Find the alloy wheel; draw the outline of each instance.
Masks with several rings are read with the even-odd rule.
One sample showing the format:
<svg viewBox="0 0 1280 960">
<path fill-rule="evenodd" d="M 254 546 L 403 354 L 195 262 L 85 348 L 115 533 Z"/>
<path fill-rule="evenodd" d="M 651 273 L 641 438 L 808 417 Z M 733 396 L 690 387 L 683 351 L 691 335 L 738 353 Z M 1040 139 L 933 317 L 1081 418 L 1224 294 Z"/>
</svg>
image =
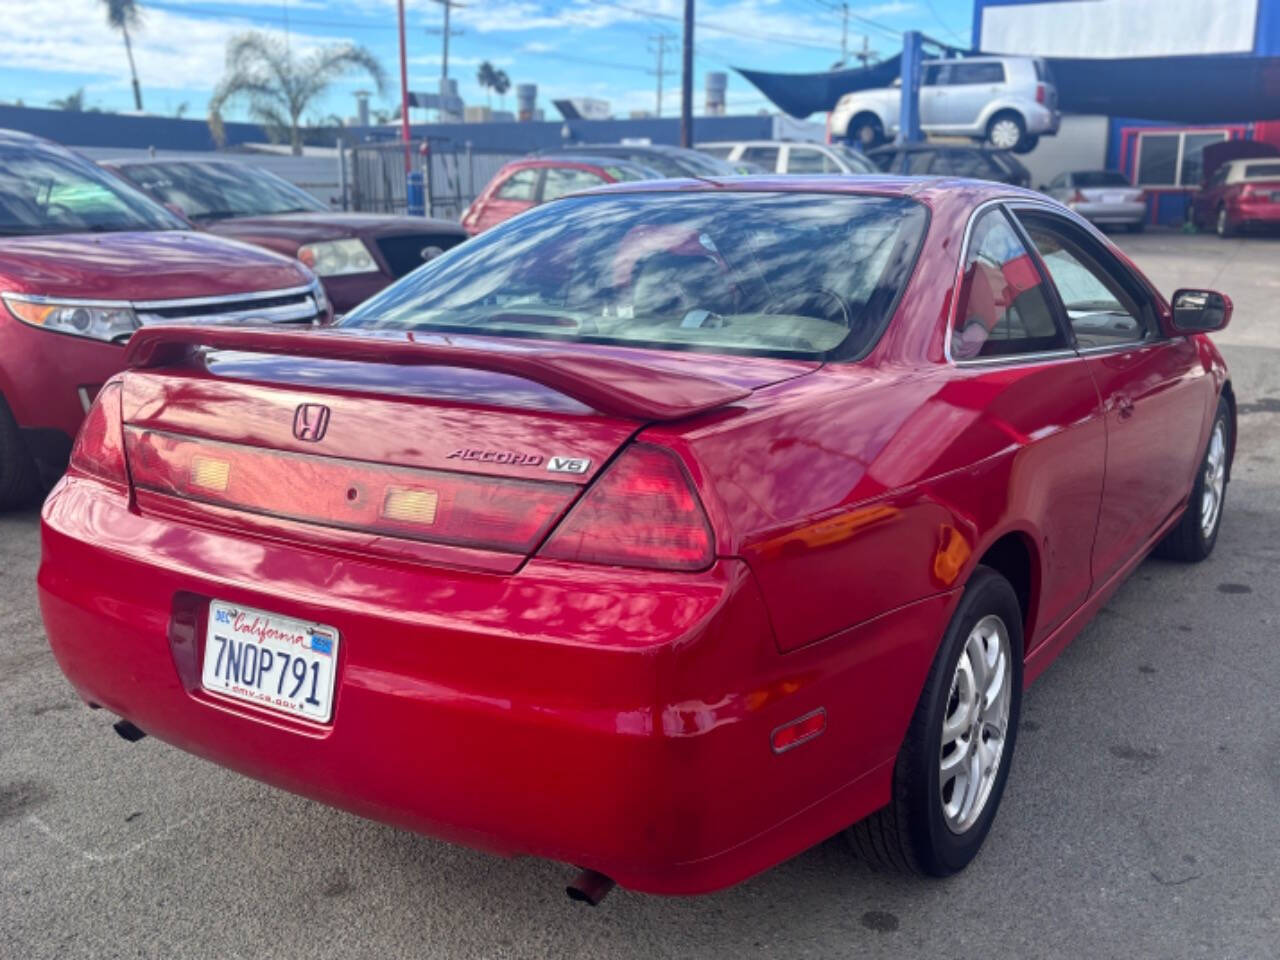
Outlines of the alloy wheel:
<svg viewBox="0 0 1280 960">
<path fill-rule="evenodd" d="M 1016 121 L 1007 118 L 999 120 L 992 126 L 989 137 L 992 145 L 999 149 L 1012 149 L 1018 144 L 1022 134 Z"/>
<path fill-rule="evenodd" d="M 1222 420 L 1216 420 L 1211 437 L 1204 466 L 1203 489 L 1200 509 L 1201 529 L 1206 539 L 1212 536 L 1219 520 L 1225 487 L 1226 463 L 1226 450 L 1225 427 Z"/>
<path fill-rule="evenodd" d="M 1008 729 L 1012 693 L 1009 634 L 1004 621 L 995 614 L 980 619 L 970 632 L 955 668 L 943 721 L 939 765 L 939 797 L 945 822 L 952 833 L 961 834 L 968 830 L 982 815 L 1000 771 Z"/>
</svg>

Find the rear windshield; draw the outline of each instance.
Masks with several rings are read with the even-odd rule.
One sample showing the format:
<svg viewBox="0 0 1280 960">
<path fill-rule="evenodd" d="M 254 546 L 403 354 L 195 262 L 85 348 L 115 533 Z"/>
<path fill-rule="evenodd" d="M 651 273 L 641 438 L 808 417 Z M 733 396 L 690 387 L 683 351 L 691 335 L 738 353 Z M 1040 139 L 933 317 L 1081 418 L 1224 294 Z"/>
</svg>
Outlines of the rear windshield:
<svg viewBox="0 0 1280 960">
<path fill-rule="evenodd" d="M 1126 187 L 1131 186 L 1129 179 L 1122 173 L 1115 171 L 1078 171 L 1071 174 L 1073 186 L 1084 188 L 1113 187 Z"/>
<path fill-rule="evenodd" d="M 599 195 L 564 199 L 539 207 L 455 248 L 364 303 L 340 322 L 343 327 L 469 333 L 637 346 L 673 350 L 839 359 L 861 356 L 875 343 L 908 276 L 928 222 L 924 207 L 906 198 L 822 194 L 713 193 Z"/>
<path fill-rule="evenodd" d="M 1041 59 L 1033 59 L 1037 80 L 1044 83 L 1053 84 L 1054 78 L 1050 67 L 1048 63 Z"/>
<path fill-rule="evenodd" d="M 1280 162 L 1271 162 L 1267 163 L 1255 163 L 1247 164 L 1245 168 L 1244 175 L 1245 179 L 1264 178 L 1271 178 L 1280 177 Z"/>
<path fill-rule="evenodd" d="M 300 188 L 265 170 L 246 164 L 187 162 L 156 162 L 124 165 L 123 174 L 161 202 L 176 205 L 193 221 L 206 222 L 235 217 L 326 211 L 327 207 Z"/>
<path fill-rule="evenodd" d="M 74 155 L 36 145 L 7 144 L 0 148 L 0 235 L 13 236 L 72 233 L 187 229 L 187 224 L 104 170 Z"/>
</svg>

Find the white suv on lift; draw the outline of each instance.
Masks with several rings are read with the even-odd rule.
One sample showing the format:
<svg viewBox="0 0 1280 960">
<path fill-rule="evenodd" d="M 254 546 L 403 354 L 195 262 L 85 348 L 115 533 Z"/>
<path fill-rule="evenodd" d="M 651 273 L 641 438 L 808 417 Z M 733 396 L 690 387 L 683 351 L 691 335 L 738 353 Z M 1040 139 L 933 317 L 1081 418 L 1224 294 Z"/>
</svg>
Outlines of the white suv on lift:
<svg viewBox="0 0 1280 960">
<path fill-rule="evenodd" d="M 1040 136 L 1056 134 L 1060 123 L 1056 89 L 1047 64 L 1040 58 L 1009 56 L 984 56 L 924 61 L 920 93 L 920 125 L 926 135 L 965 136 L 989 143 L 993 147 L 1025 154 L 1034 148 Z M 896 135 L 900 109 L 900 84 L 897 80 L 892 87 L 852 92 L 841 97 L 830 117 L 831 136 L 869 149 Z"/>
</svg>

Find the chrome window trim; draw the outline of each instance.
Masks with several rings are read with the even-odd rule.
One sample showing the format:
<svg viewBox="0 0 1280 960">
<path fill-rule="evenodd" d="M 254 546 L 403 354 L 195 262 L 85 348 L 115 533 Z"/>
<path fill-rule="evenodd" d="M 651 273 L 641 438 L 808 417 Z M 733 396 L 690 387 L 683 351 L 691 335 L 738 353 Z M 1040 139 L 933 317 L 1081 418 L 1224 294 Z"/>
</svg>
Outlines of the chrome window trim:
<svg viewBox="0 0 1280 960">
<path fill-rule="evenodd" d="M 953 356 L 951 345 L 959 303 L 959 293 L 962 288 L 964 268 L 975 224 L 991 208 L 1003 208 L 1014 203 L 1040 207 L 1050 212 L 1061 214 L 1065 209 L 1061 205 L 1029 197 L 1007 196 L 984 201 L 975 208 L 966 224 L 955 272 L 953 287 L 955 294 L 950 305 L 944 337 L 944 356 L 947 363 L 956 367 L 981 366 L 996 364 L 1034 363 L 1045 360 L 1068 359 L 1079 357 L 1077 350 L 1069 347 L 1048 351 L 1000 356 L 957 359 Z"/>
</svg>

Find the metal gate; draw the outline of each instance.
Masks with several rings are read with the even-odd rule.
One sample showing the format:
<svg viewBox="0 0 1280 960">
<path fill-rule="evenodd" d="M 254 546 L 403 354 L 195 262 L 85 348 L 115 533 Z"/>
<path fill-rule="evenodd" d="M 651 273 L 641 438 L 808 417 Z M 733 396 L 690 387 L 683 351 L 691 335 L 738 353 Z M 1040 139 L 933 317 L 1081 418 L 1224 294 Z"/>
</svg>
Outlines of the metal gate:
<svg viewBox="0 0 1280 960">
<path fill-rule="evenodd" d="M 475 151 L 470 144 L 443 138 L 414 139 L 409 145 L 411 165 L 424 173 L 427 216 L 456 221 L 503 164 L 522 155 L 514 152 Z M 344 208 L 358 212 L 407 213 L 406 179 L 403 142 L 396 140 L 364 143 L 340 147 L 345 188 L 343 192 Z"/>
</svg>

